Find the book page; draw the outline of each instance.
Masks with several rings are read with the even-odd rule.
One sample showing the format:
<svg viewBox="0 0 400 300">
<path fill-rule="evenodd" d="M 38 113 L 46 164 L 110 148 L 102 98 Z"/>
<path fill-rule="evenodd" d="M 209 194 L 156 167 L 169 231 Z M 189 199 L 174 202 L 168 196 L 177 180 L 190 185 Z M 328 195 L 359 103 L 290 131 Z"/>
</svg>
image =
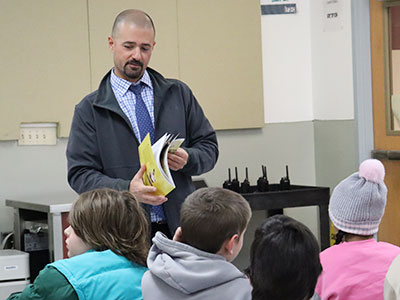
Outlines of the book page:
<svg viewBox="0 0 400 300">
<path fill-rule="evenodd" d="M 176 152 L 183 142 L 184 140 L 184 138 L 178 138 L 174 140 L 173 140 L 170 145 L 169 148 L 168 152 L 172 153 Z"/>
<path fill-rule="evenodd" d="M 160 170 L 159 163 L 157 163 L 157 159 L 154 155 L 151 145 L 149 133 L 139 146 L 139 153 L 140 163 L 146 165 L 146 170 L 143 176 L 143 181 L 145 185 L 151 186 L 155 186 L 157 189 L 156 194 L 161 195 L 166 195 L 174 189 L 175 185 L 170 183 L 164 175 L 162 170 Z"/>
<path fill-rule="evenodd" d="M 168 164 L 169 163 L 165 164 L 164 155 L 167 151 L 169 145 L 169 141 L 170 135 L 166 133 L 152 146 L 152 150 L 157 166 L 161 173 L 164 177 L 171 185 L 175 187 L 173 180 L 169 171 Z"/>
</svg>

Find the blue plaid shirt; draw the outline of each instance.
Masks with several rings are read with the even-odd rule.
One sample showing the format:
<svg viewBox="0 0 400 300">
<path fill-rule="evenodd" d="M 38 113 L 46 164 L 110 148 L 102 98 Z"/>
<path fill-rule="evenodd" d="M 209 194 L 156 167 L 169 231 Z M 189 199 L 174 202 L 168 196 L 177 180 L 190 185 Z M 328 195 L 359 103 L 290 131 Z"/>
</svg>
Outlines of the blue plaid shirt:
<svg viewBox="0 0 400 300">
<path fill-rule="evenodd" d="M 134 133 L 140 142 L 146 137 L 140 137 L 140 133 L 138 128 L 135 111 L 136 98 L 133 92 L 132 93 L 129 89 L 132 83 L 119 77 L 115 75 L 114 70 L 112 70 L 110 79 L 112 88 L 119 105 L 124 113 L 129 119 L 134 131 Z M 148 110 L 154 127 L 154 107 L 153 88 L 150 77 L 146 69 L 141 79 L 135 84 L 139 84 L 139 82 L 144 82 L 144 87 L 141 93 L 143 100 Z M 154 222 L 164 221 L 165 219 L 156 214 L 151 210 L 151 221 Z"/>
<path fill-rule="evenodd" d="M 134 131 L 134 133 L 140 142 L 145 138 L 140 136 L 136 118 L 135 109 L 136 99 L 134 93 L 129 90 L 129 88 L 132 83 L 119 77 L 115 74 L 113 69 L 111 75 L 111 85 L 114 93 L 119 105 L 124 113 L 129 119 Z M 147 71 L 145 71 L 143 76 L 137 84 L 140 82 L 144 82 L 144 87 L 141 94 L 144 102 L 148 110 L 154 127 L 154 107 L 153 88 L 150 77 Z"/>
</svg>

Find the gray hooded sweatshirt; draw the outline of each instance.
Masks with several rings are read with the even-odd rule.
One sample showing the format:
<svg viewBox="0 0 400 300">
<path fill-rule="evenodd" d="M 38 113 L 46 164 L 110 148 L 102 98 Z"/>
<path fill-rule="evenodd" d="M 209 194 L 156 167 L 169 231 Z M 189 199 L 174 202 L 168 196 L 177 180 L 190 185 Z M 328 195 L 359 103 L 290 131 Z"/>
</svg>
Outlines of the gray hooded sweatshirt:
<svg viewBox="0 0 400 300">
<path fill-rule="evenodd" d="M 197 300 L 201 299 L 214 300 L 212 299 L 221 300 L 225 299 L 234 300 L 247 300 L 251 299 L 251 287 L 249 279 L 232 264 L 223 257 L 219 255 L 201 251 L 186 244 L 170 240 L 166 236 L 158 231 L 153 239 L 153 246 L 151 247 L 147 262 L 149 269 L 145 274 L 142 280 L 142 292 L 144 300 L 150 300 L 171 299 L 175 300 L 186 299 L 190 299 Z"/>
</svg>

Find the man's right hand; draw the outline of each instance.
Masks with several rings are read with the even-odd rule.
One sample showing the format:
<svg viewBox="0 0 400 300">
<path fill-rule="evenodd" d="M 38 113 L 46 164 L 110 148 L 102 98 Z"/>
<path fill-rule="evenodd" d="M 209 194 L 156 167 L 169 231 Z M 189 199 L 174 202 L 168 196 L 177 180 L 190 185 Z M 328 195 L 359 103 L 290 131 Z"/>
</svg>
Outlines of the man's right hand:
<svg viewBox="0 0 400 300">
<path fill-rule="evenodd" d="M 148 186 L 144 185 L 143 180 L 143 176 L 147 167 L 143 163 L 140 168 L 131 181 L 129 186 L 129 190 L 135 197 L 139 202 L 148 204 L 153 205 L 159 205 L 169 200 L 164 196 L 160 195 L 156 195 L 155 193 L 157 189 L 153 186 Z"/>
</svg>

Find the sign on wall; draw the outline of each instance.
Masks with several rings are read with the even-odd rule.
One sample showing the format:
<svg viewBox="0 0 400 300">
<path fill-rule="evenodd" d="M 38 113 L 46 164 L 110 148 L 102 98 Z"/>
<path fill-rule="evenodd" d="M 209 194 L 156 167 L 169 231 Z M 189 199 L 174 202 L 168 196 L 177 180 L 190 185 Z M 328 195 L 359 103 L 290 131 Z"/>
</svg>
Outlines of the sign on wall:
<svg viewBox="0 0 400 300">
<path fill-rule="evenodd" d="M 343 28 L 342 19 L 342 4 L 341 0 L 324 0 L 324 23 L 323 25 L 324 31 L 337 31 L 342 29 Z"/>
<path fill-rule="evenodd" d="M 282 0 L 269 0 L 265 1 L 262 1 L 261 9 L 262 15 L 272 15 L 291 14 L 296 14 L 297 12 L 296 1 Z"/>
</svg>

